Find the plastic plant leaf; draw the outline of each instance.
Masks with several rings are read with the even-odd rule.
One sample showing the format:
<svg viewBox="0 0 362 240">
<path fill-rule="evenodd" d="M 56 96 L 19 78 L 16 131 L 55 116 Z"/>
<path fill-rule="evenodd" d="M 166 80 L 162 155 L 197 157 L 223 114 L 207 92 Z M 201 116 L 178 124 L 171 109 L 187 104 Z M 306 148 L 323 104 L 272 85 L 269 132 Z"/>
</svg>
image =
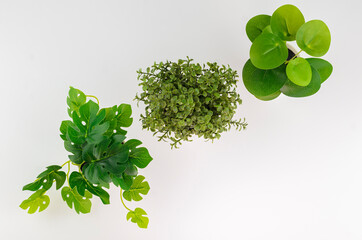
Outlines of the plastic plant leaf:
<svg viewBox="0 0 362 240">
<path fill-rule="evenodd" d="M 270 25 L 266 26 L 263 30 L 262 33 L 273 33 Z"/>
<path fill-rule="evenodd" d="M 142 148 L 134 148 L 131 150 L 129 158 L 131 162 L 140 168 L 144 168 L 151 162 L 153 158 L 150 155 L 148 151 L 145 147 L 140 147 Z"/>
<path fill-rule="evenodd" d="M 270 23 L 271 16 L 269 15 L 258 15 L 250 19 L 246 25 L 246 33 L 251 42 L 253 42 L 263 31 Z"/>
<path fill-rule="evenodd" d="M 47 166 L 47 170 L 43 171 L 42 173 L 38 175 L 37 180 L 24 186 L 23 189 L 24 190 L 37 191 L 41 186 L 43 190 L 47 190 L 51 188 L 54 180 L 56 183 L 56 189 L 58 189 L 62 187 L 66 179 L 66 175 L 64 171 L 59 171 L 62 167 L 57 165 Z"/>
<path fill-rule="evenodd" d="M 312 78 L 312 72 L 311 67 L 309 63 L 306 59 L 299 57 L 294 59 L 289 62 L 286 68 L 286 73 L 288 77 L 288 79 L 298 86 L 307 86 L 310 82 Z"/>
<path fill-rule="evenodd" d="M 132 112 L 131 106 L 128 104 L 122 104 L 118 107 L 117 124 L 118 122 L 117 126 L 120 127 L 127 127 L 131 126 L 133 122 L 133 118 L 131 118 Z"/>
<path fill-rule="evenodd" d="M 74 112 L 79 113 L 79 109 L 86 101 L 86 95 L 81 91 L 72 87 L 70 87 L 69 93 L 67 98 L 68 112 L 69 116 L 72 117 L 72 113 Z"/>
<path fill-rule="evenodd" d="M 147 214 L 144 210 L 140 208 L 137 208 L 133 211 L 129 211 L 126 217 L 128 221 L 130 218 L 133 223 L 137 223 L 138 227 L 143 228 L 147 228 L 149 221 L 148 217 L 143 215 L 147 215 Z"/>
<path fill-rule="evenodd" d="M 281 92 L 279 89 L 278 91 L 270 95 L 261 97 L 259 96 L 254 96 L 260 100 L 267 101 L 268 101 L 272 100 L 278 97 L 281 93 Z"/>
<path fill-rule="evenodd" d="M 39 208 L 39 212 L 40 212 L 46 209 L 48 206 L 50 202 L 50 198 L 46 195 L 43 194 L 47 191 L 44 189 L 40 189 L 34 193 L 27 199 L 23 201 L 20 205 L 21 208 L 25 210 L 29 208 L 28 213 L 31 214 L 35 213 Z"/>
<path fill-rule="evenodd" d="M 61 194 L 64 201 L 66 201 L 67 205 L 72 209 L 74 205 L 74 209 L 78 214 L 81 213 L 86 214 L 84 213 L 89 213 L 91 209 L 91 203 L 90 198 L 92 198 L 92 194 L 86 191 L 83 197 L 78 192 L 76 187 L 72 189 L 68 187 L 63 187 L 61 191 Z"/>
<path fill-rule="evenodd" d="M 263 70 L 255 67 L 249 59 L 244 66 L 242 74 L 243 81 L 245 86 L 250 93 L 254 95 L 259 97 L 263 97 L 271 95 L 280 90 L 280 88 L 287 82 L 287 77 L 285 72 L 286 66 L 283 64 L 277 68 L 269 70 Z"/>
<path fill-rule="evenodd" d="M 135 139 L 132 139 L 128 140 L 126 143 L 125 141 L 125 145 L 129 147 L 130 150 L 131 148 L 131 150 L 142 144 L 143 143 L 139 140 Z"/>
<path fill-rule="evenodd" d="M 64 143 L 64 147 L 67 151 L 72 153 L 72 155 L 68 155 L 69 159 L 75 164 L 81 164 L 83 162 L 82 155 L 82 149 L 81 145 L 76 144 L 72 144 L 72 142 L 70 141 L 65 141 Z"/>
<path fill-rule="evenodd" d="M 285 42 L 283 41 L 277 36 L 271 33 L 263 33 L 254 40 L 250 49 L 250 57 L 251 61 L 255 67 L 262 69 L 271 69 L 275 68 L 279 66 L 285 62 L 288 56 L 288 49 Z"/>
<path fill-rule="evenodd" d="M 115 186 L 120 187 L 124 190 L 129 190 L 131 187 L 133 183 L 133 177 L 124 173 L 120 176 L 122 177 L 113 177 L 112 180 Z"/>
<path fill-rule="evenodd" d="M 310 84 L 304 87 L 300 86 L 299 86 L 288 80 L 285 85 L 281 88 L 281 92 L 285 95 L 292 97 L 306 97 L 315 94 L 320 88 L 321 84 L 321 80 L 319 75 L 317 71 L 312 67 L 312 78 Z"/>
<path fill-rule="evenodd" d="M 94 195 L 98 196 L 101 200 L 103 204 L 110 204 L 109 195 L 102 187 L 98 186 L 95 186 L 88 181 L 81 173 L 77 172 L 73 172 L 70 174 L 69 181 L 70 186 L 73 190 L 76 186 L 78 192 L 81 196 L 85 196 L 86 190 L 87 190 Z"/>
<path fill-rule="evenodd" d="M 142 200 L 143 199 L 141 195 L 139 194 L 147 195 L 150 189 L 150 187 L 147 181 L 144 181 L 145 177 L 140 175 L 138 175 L 134 180 L 132 185 L 129 190 L 127 190 L 123 192 L 123 196 L 126 200 L 131 201 L 131 200 L 138 201 Z"/>
<path fill-rule="evenodd" d="M 304 16 L 303 15 L 299 9 L 293 5 L 288 4 L 280 7 L 274 12 L 271 18 L 271 22 L 270 23 L 272 31 L 275 34 L 280 38 L 285 41 L 292 41 L 296 39 L 296 35 L 298 30 L 305 22 Z"/>
<path fill-rule="evenodd" d="M 328 79 L 331 74 L 333 70 L 333 66 L 327 61 L 323 59 L 317 58 L 307 58 L 307 60 L 314 69 L 319 73 L 321 80 L 322 83 Z"/>
<path fill-rule="evenodd" d="M 327 26 L 323 21 L 319 20 L 312 20 L 307 22 L 301 26 L 297 33 L 296 38 L 297 43 L 300 48 L 310 55 L 316 57 L 320 57 L 324 55 L 328 52 L 330 45 L 331 39 L 331 35 L 329 30 Z"/>
</svg>

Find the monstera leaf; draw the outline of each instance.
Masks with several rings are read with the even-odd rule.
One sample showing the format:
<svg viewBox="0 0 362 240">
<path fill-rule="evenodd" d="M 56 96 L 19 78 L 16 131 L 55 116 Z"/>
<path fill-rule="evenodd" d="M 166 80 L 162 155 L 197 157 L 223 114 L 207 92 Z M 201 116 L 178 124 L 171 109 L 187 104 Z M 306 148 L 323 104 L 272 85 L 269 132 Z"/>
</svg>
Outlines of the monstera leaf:
<svg viewBox="0 0 362 240">
<path fill-rule="evenodd" d="M 106 115 L 103 121 L 105 122 L 109 122 L 109 126 L 108 130 L 105 135 L 109 135 L 116 134 L 126 135 L 127 131 L 124 130 L 123 127 L 130 127 L 133 121 L 133 118 L 131 118 L 132 110 L 130 105 L 128 104 L 122 104 L 117 107 L 116 105 L 112 107 L 104 109 L 106 113 Z"/>
<path fill-rule="evenodd" d="M 67 98 L 68 112 L 69 116 L 72 117 L 72 113 L 75 112 L 79 114 L 79 109 L 86 101 L 86 95 L 81 91 L 72 87 L 70 87 L 69 93 Z"/>
<path fill-rule="evenodd" d="M 35 213 L 39 208 L 39 212 L 40 212 L 46 209 L 48 206 L 50 202 L 50 200 L 48 196 L 43 194 L 47 191 L 44 189 L 40 189 L 30 196 L 29 198 L 25 200 L 21 203 L 20 207 L 25 210 L 29 208 L 28 213 L 31 214 Z"/>
<path fill-rule="evenodd" d="M 47 170 L 43 171 L 42 173 L 38 175 L 37 180 L 24 186 L 23 189 L 24 190 L 37 191 L 41 186 L 43 190 L 47 190 L 51 188 L 54 180 L 56 183 L 56 189 L 58 189 L 62 187 L 66 179 L 66 175 L 64 171 L 59 171 L 62 167 L 57 165 L 47 166 Z"/>
<path fill-rule="evenodd" d="M 66 201 L 67 205 L 71 208 L 74 206 L 75 211 L 79 214 L 80 213 L 89 213 L 91 209 L 91 203 L 90 198 L 92 198 L 92 194 L 86 191 L 85 192 L 84 196 L 81 196 L 78 192 L 76 187 L 72 189 L 68 187 L 63 187 L 61 193 L 63 200 Z"/>
<path fill-rule="evenodd" d="M 141 195 L 139 194 L 147 195 L 150 189 L 150 187 L 147 181 L 144 181 L 145 177 L 140 175 L 139 174 L 134 180 L 132 185 L 129 190 L 123 192 L 123 196 L 126 200 L 131 201 L 131 200 L 138 201 L 142 200 L 143 199 Z"/>
<path fill-rule="evenodd" d="M 148 217 L 147 217 L 143 215 L 147 215 L 147 214 L 144 210 L 140 208 L 137 208 L 133 211 L 129 211 L 126 218 L 127 218 L 127 220 L 131 219 L 132 222 L 137 224 L 140 228 L 147 228 L 149 221 Z"/>
</svg>

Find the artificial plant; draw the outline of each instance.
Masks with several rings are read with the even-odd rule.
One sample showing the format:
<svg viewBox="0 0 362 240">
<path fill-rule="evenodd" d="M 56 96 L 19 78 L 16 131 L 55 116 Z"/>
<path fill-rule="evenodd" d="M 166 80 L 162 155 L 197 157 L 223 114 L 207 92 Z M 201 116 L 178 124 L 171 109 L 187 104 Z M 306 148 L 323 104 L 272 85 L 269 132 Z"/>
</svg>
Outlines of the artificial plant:
<svg viewBox="0 0 362 240">
<path fill-rule="evenodd" d="M 141 116 L 143 128 L 151 131 L 158 135 L 159 140 L 169 140 L 172 147 L 178 147 L 184 141 L 191 141 L 191 138 L 194 134 L 207 140 L 213 140 L 219 138 L 221 133 L 228 130 L 232 125 L 240 130 L 246 127 L 245 121 L 232 119 L 235 113 L 238 104 L 242 102 L 238 93 L 236 92 L 237 72 L 224 65 L 220 66 L 216 63 L 207 63 L 208 66 L 192 63 L 193 59 L 188 59 L 175 62 L 170 61 L 155 63 L 145 71 L 139 70 L 138 75 L 143 91 L 140 95 L 136 95 L 136 100 L 145 104 L 145 114 Z"/>
<path fill-rule="evenodd" d="M 127 131 L 122 128 L 130 127 L 133 121 L 131 106 L 127 104 L 99 109 L 99 102 L 97 98 L 91 95 L 86 95 L 81 91 L 71 87 L 67 98 L 68 112 L 71 120 L 66 120 L 61 123 L 60 130 L 65 149 L 71 153 L 68 160 L 62 166 L 56 165 L 48 166 L 46 170 L 39 174 L 35 181 L 24 186 L 23 190 L 35 191 L 28 199 L 23 201 L 20 206 L 25 210 L 29 208 L 28 213 L 40 212 L 48 207 L 50 200 L 45 193 L 52 187 L 54 182 L 57 190 L 61 188 L 61 196 L 70 208 L 74 208 L 77 213 L 89 213 L 91 209 L 91 199 L 93 195 L 99 197 L 103 204 L 110 204 L 110 197 L 106 190 L 112 182 L 116 187 L 120 187 L 120 196 L 122 203 L 128 211 L 127 218 L 142 228 L 146 228 L 149 221 L 146 212 L 140 208 L 132 210 L 125 206 L 123 199 L 138 201 L 142 199 L 141 194 L 146 195 L 150 188 L 148 183 L 143 176 L 138 175 L 138 168 L 145 168 L 152 159 L 146 147 L 138 147 L 143 143 L 135 138 L 125 142 Z M 96 99 L 97 103 L 91 100 L 86 101 L 88 96 Z M 67 173 L 61 170 L 67 165 Z M 71 165 L 76 169 L 71 171 Z"/>
<path fill-rule="evenodd" d="M 315 94 L 320 88 L 322 83 L 331 75 L 333 68 L 329 62 L 320 58 L 303 58 L 298 55 L 303 51 L 308 54 L 314 57 L 320 57 L 326 54 L 329 49 L 331 40 L 330 32 L 326 24 L 320 20 L 313 20 L 306 22 L 302 13 L 297 7 L 288 4 L 280 7 L 271 15 L 258 15 L 250 19 L 246 26 L 246 32 L 248 37 L 252 43 L 250 50 L 250 58 L 244 66 L 242 75 L 244 84 L 248 91 L 257 98 L 263 100 L 271 100 L 276 98 L 282 93 L 291 97 L 305 97 Z M 289 51 L 286 41 L 295 41 L 301 50 L 298 53 Z"/>
</svg>

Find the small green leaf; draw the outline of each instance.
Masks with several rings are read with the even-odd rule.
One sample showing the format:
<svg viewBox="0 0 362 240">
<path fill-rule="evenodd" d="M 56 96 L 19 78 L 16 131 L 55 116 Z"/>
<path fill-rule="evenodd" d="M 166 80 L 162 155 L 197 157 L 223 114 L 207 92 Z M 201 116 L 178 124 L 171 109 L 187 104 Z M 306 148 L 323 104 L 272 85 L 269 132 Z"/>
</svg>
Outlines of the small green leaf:
<svg viewBox="0 0 362 240">
<path fill-rule="evenodd" d="M 263 33 L 256 38 L 252 44 L 250 51 L 250 57 L 251 61 L 255 67 L 262 69 L 272 69 L 277 67 L 284 63 L 288 56 L 288 49 L 285 42 L 283 41 L 277 36 L 271 33 Z"/>
<path fill-rule="evenodd" d="M 242 76 L 244 84 L 248 91 L 252 94 L 259 97 L 259 98 L 268 96 L 275 93 L 280 90 L 280 88 L 287 82 L 287 77 L 285 71 L 286 66 L 283 64 L 277 68 L 269 70 L 264 70 L 256 68 L 249 59 L 244 66 Z"/>
<path fill-rule="evenodd" d="M 144 210 L 140 208 L 137 208 L 133 211 L 129 211 L 126 218 L 127 218 L 128 221 L 130 218 L 133 223 L 137 223 L 138 227 L 143 228 L 147 228 L 149 221 L 148 217 L 143 215 L 147 215 L 147 214 Z"/>
<path fill-rule="evenodd" d="M 79 113 L 79 109 L 86 101 L 86 95 L 81 91 L 70 86 L 69 95 L 67 98 L 68 112 L 69 116 L 72 117 L 73 112 L 75 112 Z"/>
<path fill-rule="evenodd" d="M 317 58 L 307 58 L 307 60 L 314 69 L 319 73 L 321 80 L 322 83 L 328 79 L 331 74 L 333 70 L 333 66 L 327 61 L 323 59 Z"/>
<path fill-rule="evenodd" d="M 246 25 L 246 33 L 251 42 L 253 42 L 263 31 L 270 23 L 271 16 L 267 15 L 258 15 L 250 19 Z"/>
<path fill-rule="evenodd" d="M 86 191 L 83 197 L 78 192 L 76 187 L 72 189 L 68 187 L 63 187 L 61 191 L 61 194 L 64 201 L 66 201 L 67 205 L 71 208 L 74 206 L 75 211 L 79 214 L 80 213 L 89 213 L 91 209 L 91 203 L 90 198 L 92 198 L 92 194 Z"/>
<path fill-rule="evenodd" d="M 312 56 L 319 57 L 323 56 L 328 52 L 330 45 L 331 39 L 331 35 L 329 30 L 327 26 L 323 21 L 319 20 L 311 20 L 301 26 L 297 33 L 296 38 L 298 46 L 307 53 Z"/>
<path fill-rule="evenodd" d="M 135 148 L 131 150 L 129 158 L 131 162 L 140 168 L 144 168 L 151 162 L 153 158 L 150 155 L 148 151 L 145 147 L 140 147 L 142 148 Z"/>
<path fill-rule="evenodd" d="M 34 193 L 27 199 L 23 201 L 20 205 L 21 208 L 25 210 L 29 208 L 28 213 L 31 214 L 35 213 L 39 208 L 39 212 L 40 212 L 46 209 L 48 206 L 50 202 L 50 198 L 46 195 L 43 194 L 47 191 L 44 189 L 40 189 Z"/>
<path fill-rule="evenodd" d="M 123 196 L 126 200 L 131 201 L 131 200 L 138 201 L 142 200 L 143 199 L 141 195 L 139 194 L 147 195 L 150 189 L 150 187 L 147 181 L 144 181 L 145 177 L 140 175 L 138 175 L 134 180 L 132 186 L 127 190 L 123 192 Z"/>
<path fill-rule="evenodd" d="M 131 150 L 142 144 L 142 142 L 136 139 L 131 139 L 129 140 L 124 144 L 130 148 L 128 149 L 132 149 Z"/>
<path fill-rule="evenodd" d="M 63 167 L 56 165 L 51 165 L 53 166 L 48 166 L 46 170 L 39 174 L 37 178 L 38 179 L 33 182 L 28 184 L 23 187 L 23 191 L 26 190 L 35 191 L 39 189 L 41 187 L 45 190 L 47 190 L 51 188 L 54 180 L 56 183 L 56 189 L 57 189 L 61 188 L 64 183 L 66 179 L 66 173 L 62 171 L 58 171 Z"/>
<path fill-rule="evenodd" d="M 281 93 L 280 89 L 279 91 L 276 92 L 270 95 L 266 96 L 258 97 L 260 96 L 254 96 L 260 100 L 267 101 L 268 101 L 272 100 L 278 97 Z"/>
<path fill-rule="evenodd" d="M 270 23 L 272 31 L 275 34 L 281 39 L 285 41 L 291 41 L 295 40 L 298 29 L 306 22 L 303 15 L 299 9 L 293 5 L 288 4 L 280 7 L 274 12 L 271 18 Z"/>
<path fill-rule="evenodd" d="M 118 108 L 118 113 L 117 118 L 118 126 L 121 127 L 128 127 L 132 125 L 133 120 L 134 119 L 130 117 L 132 114 L 132 110 L 130 105 L 128 104 L 121 104 Z"/>
<path fill-rule="evenodd" d="M 294 59 L 289 62 L 286 68 L 286 73 L 288 77 L 288 79 L 294 83 L 295 84 L 301 86 L 307 86 L 310 82 L 312 78 L 312 72 L 311 67 L 309 63 L 306 59 L 299 57 Z"/>
</svg>

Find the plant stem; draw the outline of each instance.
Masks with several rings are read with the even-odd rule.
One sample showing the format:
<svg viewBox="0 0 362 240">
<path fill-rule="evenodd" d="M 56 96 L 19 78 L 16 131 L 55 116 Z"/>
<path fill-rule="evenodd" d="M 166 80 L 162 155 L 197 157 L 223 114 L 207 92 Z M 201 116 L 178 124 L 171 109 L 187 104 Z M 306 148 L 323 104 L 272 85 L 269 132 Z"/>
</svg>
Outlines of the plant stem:
<svg viewBox="0 0 362 240">
<path fill-rule="evenodd" d="M 298 56 L 303 50 L 301 50 L 296 54 L 289 60 L 284 63 L 287 64 Z"/>
<path fill-rule="evenodd" d="M 70 161 L 68 161 L 68 166 L 67 179 L 69 187 L 70 187 L 69 179 L 70 167 Z"/>
<path fill-rule="evenodd" d="M 63 167 L 67 164 L 70 163 L 70 160 L 66 162 L 62 165 L 60 166 Z"/>
<path fill-rule="evenodd" d="M 123 205 L 128 211 L 132 211 L 132 210 L 128 208 L 125 204 L 123 200 L 122 192 L 122 188 L 120 191 L 120 198 Z"/>
<path fill-rule="evenodd" d="M 90 97 L 95 98 L 99 106 L 99 101 L 97 97 L 93 95 L 86 95 L 86 97 Z"/>
</svg>

